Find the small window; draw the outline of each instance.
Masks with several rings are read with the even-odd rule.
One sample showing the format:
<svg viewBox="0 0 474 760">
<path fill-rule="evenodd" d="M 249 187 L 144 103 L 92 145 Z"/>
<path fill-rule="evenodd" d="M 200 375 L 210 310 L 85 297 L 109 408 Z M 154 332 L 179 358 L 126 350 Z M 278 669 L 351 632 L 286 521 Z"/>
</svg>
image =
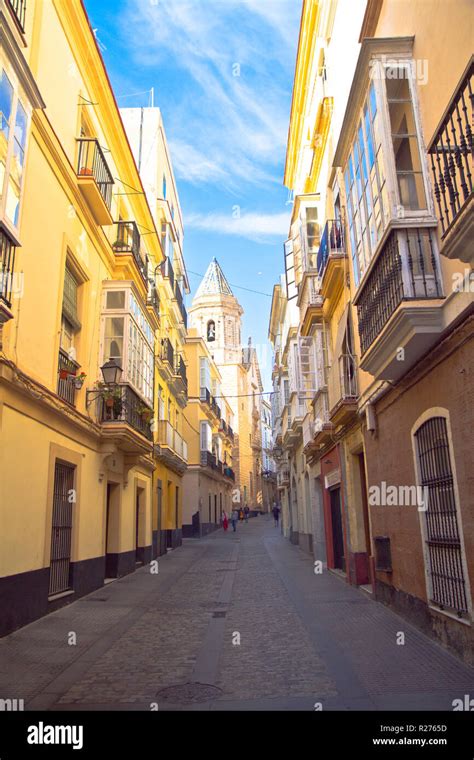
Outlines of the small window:
<svg viewBox="0 0 474 760">
<path fill-rule="evenodd" d="M 121 361 L 123 358 L 124 326 L 124 317 L 107 317 L 105 321 L 104 361 L 107 361 L 111 359 L 115 359 Z"/>
<path fill-rule="evenodd" d="M 167 195 L 167 183 L 165 173 L 163 176 L 163 199 L 167 200 L 166 199 Z"/>
<path fill-rule="evenodd" d="M 106 309 L 111 310 L 120 310 L 125 308 L 125 291 L 120 291 L 108 290 L 106 296 Z"/>
<path fill-rule="evenodd" d="M 216 333 L 215 321 L 211 320 L 207 323 L 207 342 L 211 342 L 215 341 Z"/>
</svg>

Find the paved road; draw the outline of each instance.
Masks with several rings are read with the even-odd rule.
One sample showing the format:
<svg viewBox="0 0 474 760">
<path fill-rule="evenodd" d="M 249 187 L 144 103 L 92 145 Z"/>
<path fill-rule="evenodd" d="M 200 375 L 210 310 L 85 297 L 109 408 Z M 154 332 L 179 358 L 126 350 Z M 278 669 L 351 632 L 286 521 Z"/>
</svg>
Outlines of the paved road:
<svg viewBox="0 0 474 760">
<path fill-rule="evenodd" d="M 160 559 L 158 575 L 146 567 L 0 640 L 0 698 L 24 699 L 26 709 L 139 709 L 233 710 L 237 709 L 314 710 L 316 704 L 324 710 L 452 710 L 452 700 L 474 693 L 474 672 L 396 615 L 329 572 L 314 575 L 312 559 L 282 537 L 268 517 L 260 517 L 238 527 L 237 534 L 218 532 L 202 540 L 186 540 L 183 547 Z M 397 633 L 405 632 L 405 645 L 397 644 Z"/>
</svg>

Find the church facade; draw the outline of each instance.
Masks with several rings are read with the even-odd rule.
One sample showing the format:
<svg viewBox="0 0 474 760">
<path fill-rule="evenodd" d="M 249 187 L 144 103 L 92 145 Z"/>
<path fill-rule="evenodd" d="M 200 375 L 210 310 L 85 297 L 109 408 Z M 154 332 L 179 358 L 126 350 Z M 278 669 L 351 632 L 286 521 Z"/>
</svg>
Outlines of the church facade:
<svg viewBox="0 0 474 760">
<path fill-rule="evenodd" d="M 218 368 L 221 380 L 220 384 L 210 389 L 219 404 L 219 397 L 225 397 L 232 411 L 234 430 L 232 457 L 232 467 L 235 473 L 235 485 L 233 493 L 233 504 L 238 507 L 248 505 L 252 511 L 263 512 L 262 482 L 263 464 L 262 460 L 261 403 L 263 389 L 256 350 L 250 341 L 242 348 L 241 321 L 243 310 L 232 290 L 218 262 L 213 258 L 189 308 L 189 325 L 205 342 L 213 361 Z"/>
</svg>

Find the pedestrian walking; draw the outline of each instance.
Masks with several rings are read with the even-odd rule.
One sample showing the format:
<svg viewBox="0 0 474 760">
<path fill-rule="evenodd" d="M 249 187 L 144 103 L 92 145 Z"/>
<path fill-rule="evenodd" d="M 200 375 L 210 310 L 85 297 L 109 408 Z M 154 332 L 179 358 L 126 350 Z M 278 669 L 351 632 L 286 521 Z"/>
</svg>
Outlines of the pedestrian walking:
<svg viewBox="0 0 474 760">
<path fill-rule="evenodd" d="M 241 522 L 243 522 L 244 516 L 244 512 L 242 508 L 241 507 L 239 514 L 239 518 Z"/>
<path fill-rule="evenodd" d="M 226 512 L 224 510 L 223 514 L 223 518 L 222 523 L 224 532 L 225 531 L 227 531 L 228 527 L 228 520 Z"/>
<path fill-rule="evenodd" d="M 232 510 L 231 518 L 232 528 L 233 528 L 233 532 L 236 532 L 236 528 L 239 517 L 239 513 L 237 509 Z"/>
<path fill-rule="evenodd" d="M 278 502 L 274 502 L 272 512 L 273 512 L 274 522 L 274 526 L 278 528 L 279 521 L 280 509 L 277 503 Z"/>
<path fill-rule="evenodd" d="M 248 506 L 246 505 L 244 509 L 244 514 L 245 522 L 248 523 L 249 514 L 250 510 Z"/>
</svg>

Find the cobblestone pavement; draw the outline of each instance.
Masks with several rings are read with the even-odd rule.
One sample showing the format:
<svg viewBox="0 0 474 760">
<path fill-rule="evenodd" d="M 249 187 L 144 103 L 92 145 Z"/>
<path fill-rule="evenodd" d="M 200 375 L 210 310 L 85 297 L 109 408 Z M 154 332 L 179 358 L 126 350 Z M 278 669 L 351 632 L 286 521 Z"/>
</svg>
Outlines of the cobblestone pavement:
<svg viewBox="0 0 474 760">
<path fill-rule="evenodd" d="M 186 540 L 183 547 L 159 559 L 159 574 L 151 574 L 148 566 L 0 640 L 0 698 L 24 699 L 26 709 L 234 710 L 239 709 L 314 710 L 316 704 L 323 709 L 451 710 L 452 700 L 474 692 L 474 672 L 388 609 L 329 572 L 314 575 L 312 559 L 283 538 L 268 517 L 259 517 L 239 526 L 236 534 L 219 531 L 203 540 Z M 397 632 L 405 633 L 405 645 L 397 645 Z"/>
</svg>

